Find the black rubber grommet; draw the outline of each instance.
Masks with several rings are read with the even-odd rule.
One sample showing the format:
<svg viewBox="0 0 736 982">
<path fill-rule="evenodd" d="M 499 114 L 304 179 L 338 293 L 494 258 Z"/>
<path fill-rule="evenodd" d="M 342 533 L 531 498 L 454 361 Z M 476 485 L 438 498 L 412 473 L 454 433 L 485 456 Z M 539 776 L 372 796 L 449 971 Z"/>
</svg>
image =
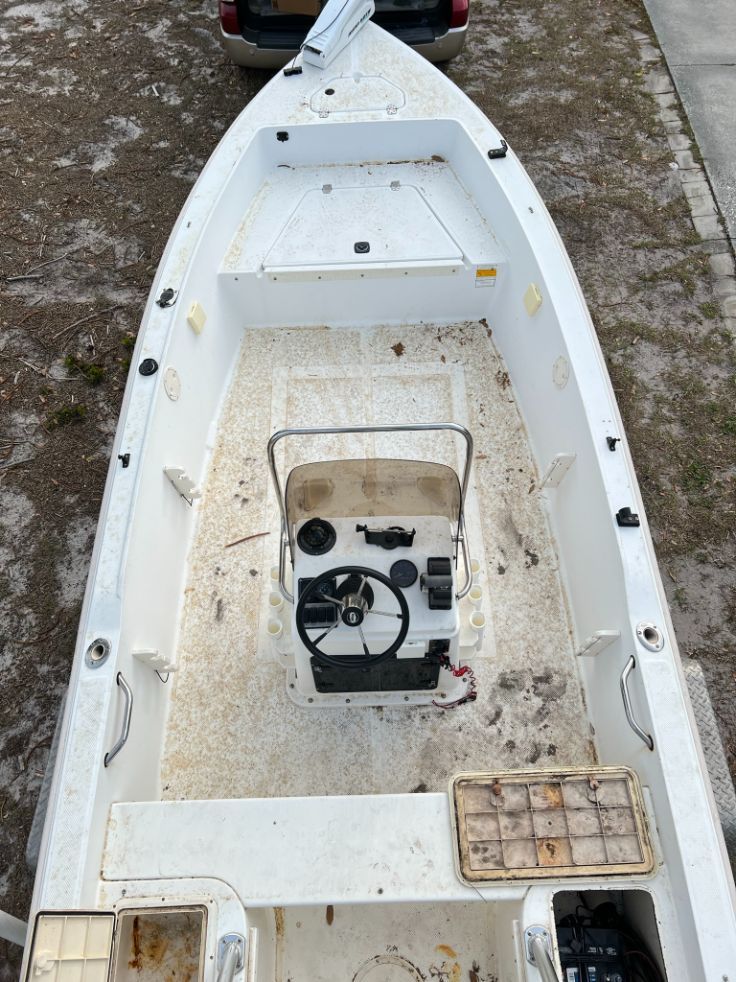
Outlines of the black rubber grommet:
<svg viewBox="0 0 736 982">
<path fill-rule="evenodd" d="M 139 364 L 139 373 L 143 376 L 153 376 L 157 371 L 159 366 L 157 361 L 152 358 L 146 358 Z"/>
</svg>

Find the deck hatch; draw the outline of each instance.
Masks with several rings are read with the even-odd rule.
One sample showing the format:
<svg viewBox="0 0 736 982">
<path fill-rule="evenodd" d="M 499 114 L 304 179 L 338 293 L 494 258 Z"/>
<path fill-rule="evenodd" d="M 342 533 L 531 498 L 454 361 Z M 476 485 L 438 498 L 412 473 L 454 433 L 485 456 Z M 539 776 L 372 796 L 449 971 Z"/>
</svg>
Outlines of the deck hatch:
<svg viewBox="0 0 736 982">
<path fill-rule="evenodd" d="M 457 863 L 461 879 L 471 884 L 501 880 L 650 873 L 653 864 L 638 779 L 628 768 L 595 768 L 554 771 L 523 771 L 457 775 L 450 786 Z"/>
<path fill-rule="evenodd" d="M 52 910 L 39 912 L 36 919 L 28 962 L 26 982 L 42 976 L 48 982 L 189 982 L 200 982 L 204 978 L 207 923 L 207 908 L 201 905 L 124 908 L 115 913 L 111 911 Z"/>
<path fill-rule="evenodd" d="M 264 270 L 306 266 L 339 266 L 356 263 L 390 263 L 437 262 L 458 263 L 462 261 L 462 251 L 435 215 L 418 188 L 397 183 L 393 186 L 331 187 L 329 194 L 321 189 L 310 189 L 301 199 L 264 260 Z M 355 242 L 370 242 L 370 252 L 356 253 Z"/>
</svg>

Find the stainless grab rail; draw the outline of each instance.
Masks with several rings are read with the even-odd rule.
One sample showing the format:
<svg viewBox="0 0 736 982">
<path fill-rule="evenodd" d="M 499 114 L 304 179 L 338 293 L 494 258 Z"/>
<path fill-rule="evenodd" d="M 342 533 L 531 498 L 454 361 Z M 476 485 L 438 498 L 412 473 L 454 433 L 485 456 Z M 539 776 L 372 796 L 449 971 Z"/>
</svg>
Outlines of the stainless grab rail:
<svg viewBox="0 0 736 982">
<path fill-rule="evenodd" d="M 560 982 L 559 977 L 555 969 L 545 941 L 541 935 L 536 935 L 529 940 L 530 962 L 536 967 L 543 982 Z"/>
<path fill-rule="evenodd" d="M 620 680 L 621 691 L 624 704 L 625 713 L 629 724 L 634 731 L 648 747 L 650 751 L 654 751 L 654 742 L 652 736 L 643 729 L 636 720 L 634 716 L 628 686 L 628 680 L 631 673 L 636 666 L 636 659 L 633 654 L 628 661 L 622 672 Z"/>
<path fill-rule="evenodd" d="M 234 933 L 225 935 L 220 939 L 218 947 L 218 960 L 219 968 L 217 976 L 217 982 L 231 982 L 237 972 L 241 971 L 244 966 L 245 945 L 244 938 L 240 935 Z"/>
<path fill-rule="evenodd" d="M 104 761 L 104 766 L 108 767 L 112 760 L 116 757 L 127 741 L 129 735 L 133 704 L 133 696 L 132 691 L 123 676 L 121 672 L 117 672 L 116 684 L 122 689 L 125 699 L 123 726 L 121 733 L 118 739 L 111 750 L 105 754 Z"/>
<path fill-rule="evenodd" d="M 466 427 L 453 422 L 367 425 L 289 428 L 278 431 L 270 437 L 267 447 L 269 467 L 281 514 L 281 538 L 279 558 L 279 587 L 282 594 L 289 603 L 295 599 L 285 586 L 285 565 L 287 544 L 293 561 L 293 549 L 287 519 L 285 501 L 275 463 L 275 446 L 281 440 L 289 436 L 398 432 L 451 431 L 460 434 L 466 441 L 466 456 L 462 480 L 457 532 L 462 547 L 466 578 L 464 586 L 456 595 L 461 600 L 469 591 L 472 585 L 472 576 L 464 526 L 464 511 L 473 457 L 473 439 Z"/>
<path fill-rule="evenodd" d="M 550 954 L 552 947 L 552 938 L 548 929 L 542 925 L 534 924 L 525 929 L 524 937 L 527 961 L 535 967 L 544 982 L 560 982 Z"/>
<path fill-rule="evenodd" d="M 221 967 L 218 976 L 218 982 L 230 982 L 233 978 L 238 965 L 239 957 L 239 948 L 237 943 L 233 941 L 226 946 Z"/>
</svg>

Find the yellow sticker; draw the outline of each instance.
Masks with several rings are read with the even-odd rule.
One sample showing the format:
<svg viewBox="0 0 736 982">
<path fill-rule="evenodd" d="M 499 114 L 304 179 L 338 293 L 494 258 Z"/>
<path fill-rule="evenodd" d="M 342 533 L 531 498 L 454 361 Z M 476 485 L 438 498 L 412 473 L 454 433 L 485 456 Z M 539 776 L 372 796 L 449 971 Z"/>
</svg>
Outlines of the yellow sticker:
<svg viewBox="0 0 736 982">
<path fill-rule="evenodd" d="M 475 282 L 476 286 L 482 286 L 486 287 L 491 286 L 495 286 L 497 271 L 497 267 L 477 267 L 476 269 Z"/>
</svg>

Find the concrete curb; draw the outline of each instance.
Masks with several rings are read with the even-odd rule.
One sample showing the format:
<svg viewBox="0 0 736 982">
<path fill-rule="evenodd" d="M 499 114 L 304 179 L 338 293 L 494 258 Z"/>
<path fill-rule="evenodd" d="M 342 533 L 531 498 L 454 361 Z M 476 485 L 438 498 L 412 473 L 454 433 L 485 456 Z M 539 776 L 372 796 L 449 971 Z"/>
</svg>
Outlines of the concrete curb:
<svg viewBox="0 0 736 982">
<path fill-rule="evenodd" d="M 681 104 L 672 79 L 665 66 L 662 54 L 647 34 L 633 32 L 640 58 L 646 70 L 644 78 L 646 90 L 652 94 L 659 108 L 659 118 L 664 127 L 667 140 L 674 157 L 671 167 L 679 174 L 683 192 L 688 201 L 694 228 L 700 237 L 704 251 L 709 254 L 714 283 L 714 291 L 726 329 L 736 337 L 736 265 L 731 244 L 707 175 L 702 165 L 694 158 L 692 140 L 682 125 L 687 116 Z"/>
</svg>

